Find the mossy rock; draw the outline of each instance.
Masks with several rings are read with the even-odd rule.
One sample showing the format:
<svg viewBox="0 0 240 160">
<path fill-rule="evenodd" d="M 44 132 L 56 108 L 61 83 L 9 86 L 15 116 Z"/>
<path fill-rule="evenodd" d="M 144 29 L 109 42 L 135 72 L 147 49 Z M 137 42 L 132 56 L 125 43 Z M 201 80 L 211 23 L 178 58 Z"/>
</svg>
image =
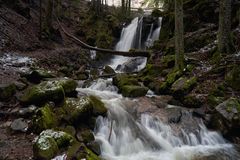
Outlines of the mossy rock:
<svg viewBox="0 0 240 160">
<path fill-rule="evenodd" d="M 98 98 L 94 96 L 91 96 L 89 97 L 92 103 L 93 109 L 93 114 L 94 116 L 98 116 L 100 115 L 105 116 L 107 112 L 107 109 L 102 101 Z"/>
<path fill-rule="evenodd" d="M 90 76 L 86 73 L 78 73 L 76 76 L 78 80 L 87 80 L 89 77 Z"/>
<path fill-rule="evenodd" d="M 174 83 L 171 88 L 172 93 L 177 96 L 183 96 L 190 92 L 197 83 L 197 78 L 195 77 L 190 78 L 190 79 L 186 77 L 182 77 L 180 78 L 175 82 Z"/>
<path fill-rule="evenodd" d="M 221 131 L 224 135 L 229 134 L 236 134 L 236 132 L 239 136 L 240 120 L 240 100 L 234 97 L 232 97 L 227 100 L 221 103 L 217 106 L 215 107 L 216 111 L 216 112 L 213 116 L 212 125 L 217 129 Z"/>
<path fill-rule="evenodd" d="M 164 69 L 169 68 L 173 68 L 175 64 L 175 55 L 167 55 L 163 57 L 162 57 L 161 61 L 161 65 Z"/>
<path fill-rule="evenodd" d="M 51 106 L 48 104 L 47 104 L 43 107 L 39 108 L 36 112 L 35 116 L 33 118 L 33 125 L 34 131 L 39 133 L 40 132 L 43 130 L 52 128 L 56 127 L 58 122 L 58 118 L 52 110 Z"/>
<path fill-rule="evenodd" d="M 66 113 L 66 117 L 70 122 L 71 123 L 78 123 L 80 121 L 88 119 L 92 114 L 93 109 L 93 105 L 91 99 L 88 97 L 81 97 L 79 98 L 67 98 L 65 101 L 63 108 L 64 109 Z"/>
<path fill-rule="evenodd" d="M 55 81 L 57 82 L 57 83 L 63 87 L 65 94 L 70 94 L 74 92 L 75 92 L 78 85 L 78 84 L 75 80 L 67 78 L 63 78 Z"/>
<path fill-rule="evenodd" d="M 40 134 L 35 140 L 33 147 L 34 158 L 37 159 L 49 160 L 50 159 L 54 157 L 58 153 L 59 149 L 65 148 L 72 144 L 74 142 L 74 138 L 70 135 L 66 133 L 61 131 L 56 131 L 52 130 L 48 129 L 50 130 L 45 130 L 42 132 Z"/>
<path fill-rule="evenodd" d="M 182 76 L 182 71 L 178 70 L 174 70 L 168 74 L 167 77 L 166 82 L 168 86 L 171 86 L 176 80 Z"/>
<path fill-rule="evenodd" d="M 198 95 L 188 95 L 184 97 L 183 102 L 183 103 L 185 107 L 193 108 L 197 108 L 201 107 L 202 103 L 202 101 L 196 96 Z"/>
<path fill-rule="evenodd" d="M 130 76 L 126 74 L 118 74 L 114 77 L 113 78 L 113 85 L 117 86 L 118 87 L 120 92 L 121 92 L 124 85 L 133 85 L 138 86 L 139 84 L 137 80 L 138 79 L 133 78 Z"/>
<path fill-rule="evenodd" d="M 93 79 L 97 79 L 99 77 L 100 73 L 98 69 L 92 69 L 91 71 L 90 69 L 90 74 Z"/>
<path fill-rule="evenodd" d="M 147 94 L 148 88 L 139 86 L 131 85 L 124 85 L 122 88 L 122 95 L 125 97 L 130 97 L 132 98 L 144 96 Z"/>
<path fill-rule="evenodd" d="M 15 93 L 16 92 L 16 88 L 15 84 L 0 84 L 0 101 L 6 101 L 10 99 Z"/>
<path fill-rule="evenodd" d="M 224 97 L 220 97 L 212 95 L 209 95 L 207 99 L 207 103 L 210 107 L 214 107 L 223 102 L 225 99 Z"/>
<path fill-rule="evenodd" d="M 107 65 L 108 66 L 105 66 L 103 70 L 103 74 L 115 74 L 115 72 L 111 67 Z"/>
<path fill-rule="evenodd" d="M 234 66 L 232 70 L 226 74 L 225 79 L 228 84 L 235 90 L 238 90 L 239 92 L 240 88 L 240 84 L 239 86 L 240 82 L 240 70 L 239 66 Z"/>
<path fill-rule="evenodd" d="M 52 137 L 39 137 L 36 141 L 33 146 L 33 151 L 34 157 L 35 159 L 48 160 L 52 158 L 57 154 L 59 150 L 56 142 Z"/>
<path fill-rule="evenodd" d="M 82 139 L 85 144 L 87 144 L 94 141 L 95 139 L 93 134 L 91 130 L 86 129 L 86 130 L 81 131 L 80 134 Z"/>
<path fill-rule="evenodd" d="M 94 153 L 85 146 L 85 145 L 78 142 L 76 142 L 71 146 L 70 146 L 67 152 L 67 155 L 69 158 L 70 159 L 83 160 L 81 159 L 90 160 L 100 160 L 100 158 Z"/>
<path fill-rule="evenodd" d="M 52 101 L 56 103 L 63 101 L 65 96 L 64 90 L 62 86 L 56 81 L 46 81 L 39 84 L 27 89 L 24 94 L 20 99 L 21 102 L 25 104 L 43 104 L 47 102 L 48 101 Z"/>
</svg>

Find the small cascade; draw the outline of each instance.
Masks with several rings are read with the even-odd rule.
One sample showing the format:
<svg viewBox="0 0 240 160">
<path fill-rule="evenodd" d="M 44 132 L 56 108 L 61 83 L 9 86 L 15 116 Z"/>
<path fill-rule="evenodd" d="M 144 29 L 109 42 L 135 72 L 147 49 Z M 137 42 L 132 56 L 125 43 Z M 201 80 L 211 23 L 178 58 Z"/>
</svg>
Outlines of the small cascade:
<svg viewBox="0 0 240 160">
<path fill-rule="evenodd" d="M 153 31 L 152 27 L 153 25 L 152 23 L 151 29 L 149 33 L 148 37 L 145 43 L 145 47 L 148 48 L 152 46 L 157 39 L 158 41 L 161 29 L 162 21 L 162 17 L 159 17 L 158 22 L 158 27 Z"/>
<path fill-rule="evenodd" d="M 142 33 L 143 21 L 143 17 L 142 17 L 139 19 L 138 26 L 136 40 L 136 42 L 139 42 L 137 43 L 135 48 L 137 49 L 141 49 L 142 47 Z"/>
<path fill-rule="evenodd" d="M 208 130 L 200 120 L 199 125 L 194 133 L 186 131 L 186 128 L 181 128 L 180 134 L 176 134 L 172 129 L 170 124 L 163 123 L 162 121 L 155 117 L 143 113 L 140 117 L 133 117 L 127 110 L 127 108 L 133 108 L 136 103 L 129 103 L 134 100 L 125 98 L 118 94 L 116 87 L 112 86 L 111 79 L 105 80 L 99 79 L 88 88 L 78 88 L 78 92 L 81 94 L 94 95 L 102 99 L 105 105 L 108 109 L 108 113 L 107 117 L 98 117 L 94 133 L 95 134 L 95 138 L 100 145 L 101 149 L 101 157 L 106 160 L 193 160 L 208 159 L 208 157 L 215 160 L 239 160 L 239 155 L 232 144 L 228 143 L 219 133 Z M 128 107 L 125 107 L 127 103 Z"/>
</svg>

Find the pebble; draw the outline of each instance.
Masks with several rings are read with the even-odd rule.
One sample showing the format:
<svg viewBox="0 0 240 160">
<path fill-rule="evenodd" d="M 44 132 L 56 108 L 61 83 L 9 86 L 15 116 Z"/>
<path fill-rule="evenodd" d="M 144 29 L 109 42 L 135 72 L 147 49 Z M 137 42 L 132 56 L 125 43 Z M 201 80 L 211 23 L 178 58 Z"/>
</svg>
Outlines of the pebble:
<svg viewBox="0 0 240 160">
<path fill-rule="evenodd" d="M 10 128 L 14 131 L 17 131 L 26 132 L 28 128 L 28 124 L 25 122 L 23 118 L 19 118 L 15 120 L 11 123 L 11 124 Z"/>
</svg>

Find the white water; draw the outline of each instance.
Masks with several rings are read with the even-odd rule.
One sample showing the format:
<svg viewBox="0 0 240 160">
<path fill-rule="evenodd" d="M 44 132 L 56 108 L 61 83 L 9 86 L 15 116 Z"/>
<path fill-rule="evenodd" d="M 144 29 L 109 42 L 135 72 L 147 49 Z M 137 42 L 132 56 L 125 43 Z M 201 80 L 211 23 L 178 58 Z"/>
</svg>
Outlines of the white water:
<svg viewBox="0 0 240 160">
<path fill-rule="evenodd" d="M 123 97 L 117 93 L 117 88 L 111 85 L 111 79 L 107 80 L 100 79 L 88 88 L 79 88 L 78 90 L 80 94 L 94 95 L 100 97 L 105 104 L 109 111 L 107 118 L 98 117 L 95 132 L 95 139 L 100 143 L 101 147 L 102 158 L 108 160 L 194 160 L 194 158 L 212 155 L 219 157 L 215 160 L 239 160 L 232 144 L 227 143 L 219 133 L 207 130 L 207 129 L 201 122 L 199 125 L 199 130 L 194 133 L 186 133 L 183 127 L 181 136 L 176 136 L 169 125 L 165 124 L 157 119 L 145 114 L 140 116 L 140 120 L 134 119 L 125 109 L 126 103 L 131 100 Z M 111 137 L 110 134 L 110 130 L 112 129 Z M 112 122 L 112 128 L 110 127 Z"/>
<path fill-rule="evenodd" d="M 158 23 L 158 27 L 153 31 L 152 27 L 154 26 L 152 24 L 151 29 L 146 42 L 145 41 L 145 46 L 148 48 L 152 46 L 153 46 L 154 42 L 159 39 L 159 37 L 161 29 L 162 21 L 162 17 L 159 17 Z"/>
</svg>

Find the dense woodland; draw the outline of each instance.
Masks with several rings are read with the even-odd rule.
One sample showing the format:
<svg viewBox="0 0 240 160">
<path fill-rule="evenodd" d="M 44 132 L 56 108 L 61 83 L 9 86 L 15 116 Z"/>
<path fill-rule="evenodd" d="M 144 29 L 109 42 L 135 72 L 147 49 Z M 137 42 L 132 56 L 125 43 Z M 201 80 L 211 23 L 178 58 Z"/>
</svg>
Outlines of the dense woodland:
<svg viewBox="0 0 240 160">
<path fill-rule="evenodd" d="M 46 160 L 50 159 L 105 160 L 145 160 L 149 159 L 158 160 L 240 160 L 240 6 L 240 0 L 143 0 L 139 8 L 134 8 L 135 0 L 119 0 L 119 6 L 108 6 L 110 0 L 0 0 L 0 160 L 31 159 Z M 128 46 L 131 42 L 130 49 L 118 49 L 117 45 Z M 159 33 L 156 40 L 151 39 L 158 29 Z M 122 42 L 125 34 L 127 43 Z M 153 117 L 142 119 L 146 115 Z M 232 147 L 226 149 L 227 144 Z M 188 150 L 183 147 L 193 148 Z"/>
</svg>

